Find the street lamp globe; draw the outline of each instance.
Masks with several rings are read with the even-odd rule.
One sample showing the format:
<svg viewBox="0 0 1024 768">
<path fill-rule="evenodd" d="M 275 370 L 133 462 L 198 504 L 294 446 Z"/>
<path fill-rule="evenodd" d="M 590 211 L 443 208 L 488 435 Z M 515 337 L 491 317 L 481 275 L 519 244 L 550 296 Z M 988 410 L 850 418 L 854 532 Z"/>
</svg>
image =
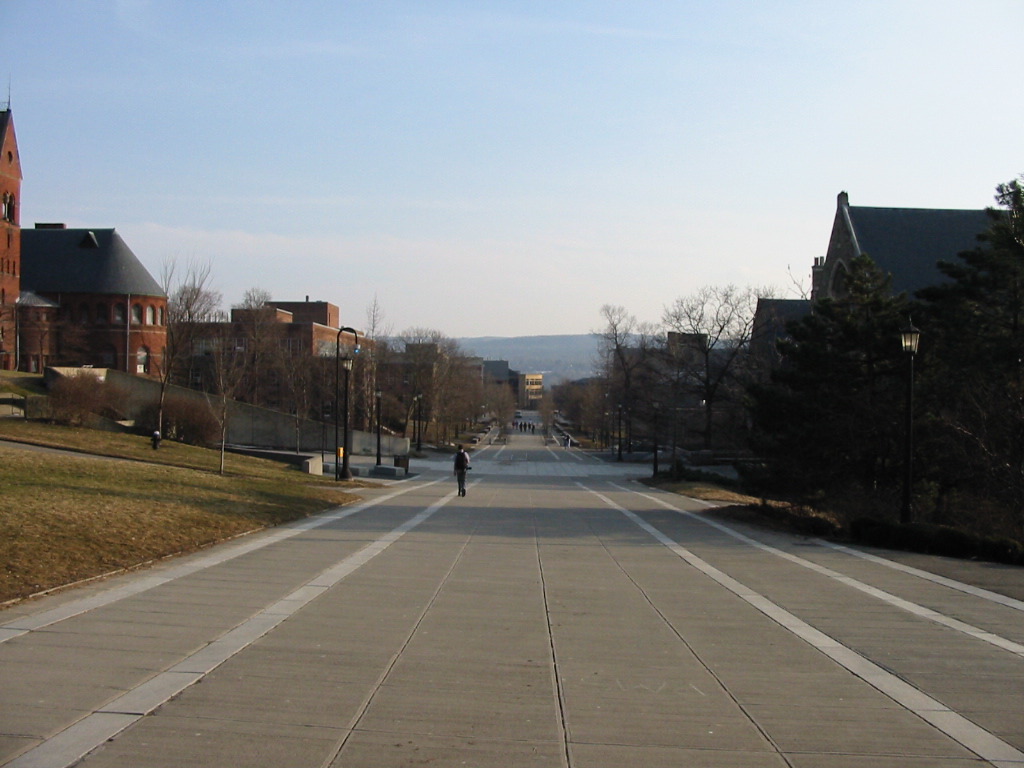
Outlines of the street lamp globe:
<svg viewBox="0 0 1024 768">
<path fill-rule="evenodd" d="M 917 353 L 921 332 L 908 319 L 908 324 L 900 332 L 902 348 L 904 352 L 913 355 Z"/>
</svg>

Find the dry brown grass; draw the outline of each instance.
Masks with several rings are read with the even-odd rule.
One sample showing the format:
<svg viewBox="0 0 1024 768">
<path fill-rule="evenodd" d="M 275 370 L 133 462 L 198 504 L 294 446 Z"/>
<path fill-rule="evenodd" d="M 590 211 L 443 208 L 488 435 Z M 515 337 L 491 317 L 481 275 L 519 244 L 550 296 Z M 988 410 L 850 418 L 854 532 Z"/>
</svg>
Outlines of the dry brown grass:
<svg viewBox="0 0 1024 768">
<path fill-rule="evenodd" d="M 125 456 L 135 461 L 107 460 L 86 456 L 35 452 L 0 446 L 0 603 L 178 553 L 187 552 L 251 530 L 291 520 L 353 501 L 356 497 L 332 485 L 271 462 L 230 455 L 227 474 L 222 476 L 211 470 L 219 463 L 217 452 L 165 442 L 161 449 L 154 452 L 145 438 L 47 426 L 12 420 L 1 420 L 0 438 L 15 436 L 25 441 L 34 433 L 40 443 Z M 161 460 L 158 465 L 140 459 Z"/>
</svg>

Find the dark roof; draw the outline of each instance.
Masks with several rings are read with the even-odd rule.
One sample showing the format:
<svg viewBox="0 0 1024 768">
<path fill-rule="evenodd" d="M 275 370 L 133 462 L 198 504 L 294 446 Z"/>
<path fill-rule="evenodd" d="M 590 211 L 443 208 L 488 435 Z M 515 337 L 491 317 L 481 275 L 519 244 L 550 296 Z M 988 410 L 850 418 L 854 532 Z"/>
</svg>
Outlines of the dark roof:
<svg viewBox="0 0 1024 768">
<path fill-rule="evenodd" d="M 76 293 L 165 296 L 164 291 L 114 229 L 22 229 L 21 234 L 21 284 L 24 289 L 40 293 Z"/>
<path fill-rule="evenodd" d="M 892 275 L 894 292 L 912 292 L 924 287 L 942 282 L 946 279 L 935 265 L 940 261 L 955 261 L 958 254 L 975 248 L 979 245 L 978 236 L 989 229 L 992 222 L 985 210 L 889 208 L 849 206 L 848 210 L 859 252 L 867 254 L 882 269 Z"/>
<path fill-rule="evenodd" d="M 51 301 L 32 292 L 22 290 L 18 302 L 19 306 L 25 306 L 41 308 L 57 308 L 60 306 L 55 302 Z"/>
</svg>

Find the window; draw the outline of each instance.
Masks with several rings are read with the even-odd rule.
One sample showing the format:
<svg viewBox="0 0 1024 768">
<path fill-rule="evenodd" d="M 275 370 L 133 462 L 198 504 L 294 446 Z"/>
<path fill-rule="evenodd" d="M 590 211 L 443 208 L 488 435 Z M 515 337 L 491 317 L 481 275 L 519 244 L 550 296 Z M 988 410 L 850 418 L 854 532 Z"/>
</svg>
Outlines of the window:
<svg viewBox="0 0 1024 768">
<path fill-rule="evenodd" d="M 143 314 L 143 310 L 141 304 L 134 304 L 131 308 L 131 320 L 132 324 L 142 324 Z"/>
<path fill-rule="evenodd" d="M 140 347 L 136 354 L 136 373 L 143 374 L 148 374 L 149 372 L 150 356 L 148 348 L 144 347 Z"/>
<path fill-rule="evenodd" d="M 114 368 L 116 363 L 116 350 L 112 347 L 109 346 L 102 351 L 100 356 L 102 367 L 109 368 Z"/>
<path fill-rule="evenodd" d="M 146 307 L 145 314 L 145 321 L 146 325 L 155 325 L 155 311 L 154 307 L 150 305 Z"/>
<path fill-rule="evenodd" d="M 88 325 L 90 320 L 90 307 L 86 304 L 82 304 L 79 309 L 79 325 Z"/>
<path fill-rule="evenodd" d="M 163 307 L 158 308 L 158 317 L 159 325 L 161 326 L 165 325 L 165 311 Z"/>
<path fill-rule="evenodd" d="M 95 319 L 97 324 L 105 324 L 108 319 L 108 309 L 106 305 L 102 304 L 96 304 L 96 312 Z"/>
<path fill-rule="evenodd" d="M 124 303 L 116 303 L 113 308 L 113 322 L 116 324 L 124 324 L 126 319 L 126 309 Z"/>
</svg>

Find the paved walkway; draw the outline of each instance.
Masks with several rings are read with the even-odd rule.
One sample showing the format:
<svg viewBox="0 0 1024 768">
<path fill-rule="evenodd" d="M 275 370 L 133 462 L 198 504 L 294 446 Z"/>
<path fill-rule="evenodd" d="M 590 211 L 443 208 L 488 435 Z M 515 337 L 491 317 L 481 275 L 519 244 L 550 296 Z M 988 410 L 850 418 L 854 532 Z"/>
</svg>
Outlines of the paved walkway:
<svg viewBox="0 0 1024 768">
<path fill-rule="evenodd" d="M 367 492 L 363 503 L 133 574 L 19 606 L 0 614 L 0 765 L 62 767 L 303 766 L 673 766 L 810 768 L 1024 766 L 1024 603 L 1005 595 L 1024 584 L 1024 570 L 979 564 L 918 560 L 916 566 L 943 565 L 945 575 L 809 540 L 726 526 L 701 513 L 707 504 L 653 491 L 618 475 L 631 470 L 544 448 L 538 438 L 518 436 L 503 450 L 477 453 L 467 498 L 457 498 L 447 462 L 417 466 L 420 476 Z M 973 575 L 985 575 L 988 589 L 975 588 Z"/>
</svg>

